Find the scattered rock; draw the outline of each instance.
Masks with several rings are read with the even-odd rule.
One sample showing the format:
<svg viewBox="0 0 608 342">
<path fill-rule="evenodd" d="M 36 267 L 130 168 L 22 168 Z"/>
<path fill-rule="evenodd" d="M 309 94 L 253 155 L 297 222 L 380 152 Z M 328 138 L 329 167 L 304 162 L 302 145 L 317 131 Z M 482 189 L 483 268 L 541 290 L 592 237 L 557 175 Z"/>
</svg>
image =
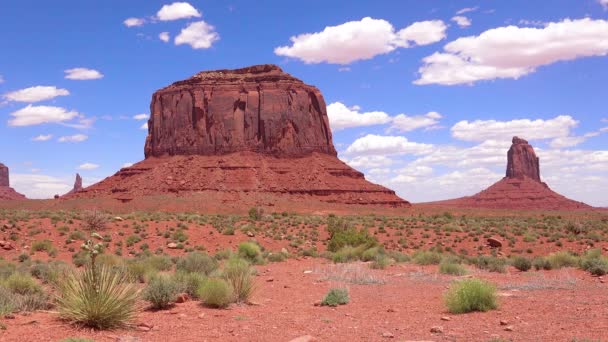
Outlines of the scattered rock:
<svg viewBox="0 0 608 342">
<path fill-rule="evenodd" d="M 500 320 L 500 325 L 505 326 L 509 324 L 509 322 L 505 320 Z"/>
<path fill-rule="evenodd" d="M 269 278 L 265 280 L 268 282 L 273 282 L 274 280 L 274 278 Z"/>
<path fill-rule="evenodd" d="M 389 332 L 384 332 L 383 334 L 382 332 L 382 337 L 385 338 L 393 338 L 395 337 L 394 334 L 393 334 Z"/>
<path fill-rule="evenodd" d="M 167 248 L 172 249 L 176 249 L 178 246 L 178 244 L 173 242 L 167 244 Z"/>
<path fill-rule="evenodd" d="M 487 241 L 488 245 L 493 248 L 501 248 L 503 244 L 502 243 L 501 241 L 495 238 L 488 238 Z"/>
<path fill-rule="evenodd" d="M 187 302 L 190 298 L 190 296 L 186 293 L 180 293 L 176 298 L 176 303 L 183 303 Z"/>
<path fill-rule="evenodd" d="M 514 331 L 514 327 L 512 326 L 508 326 L 504 328 L 504 330 L 510 332 Z"/>
<path fill-rule="evenodd" d="M 451 318 L 447 316 L 443 316 L 442 318 L 441 316 L 441 320 L 446 321 L 450 321 L 451 319 Z"/>
<path fill-rule="evenodd" d="M 251 231 L 247 231 L 247 233 L 246 233 L 248 237 L 253 237 L 256 235 Z"/>
<path fill-rule="evenodd" d="M 121 217 L 119 216 L 118 216 L 116 217 L 114 217 L 113 220 L 116 221 L 121 222 L 125 220 Z"/>
<path fill-rule="evenodd" d="M 314 272 L 311 270 L 306 270 L 302 273 L 306 274 L 310 274 Z"/>
<path fill-rule="evenodd" d="M 432 333 L 440 334 L 443 333 L 443 327 L 441 326 L 433 326 L 430 330 L 431 334 Z"/>
<path fill-rule="evenodd" d="M 198 318 L 201 319 L 205 318 L 205 313 L 202 313 L 198 315 Z"/>
</svg>

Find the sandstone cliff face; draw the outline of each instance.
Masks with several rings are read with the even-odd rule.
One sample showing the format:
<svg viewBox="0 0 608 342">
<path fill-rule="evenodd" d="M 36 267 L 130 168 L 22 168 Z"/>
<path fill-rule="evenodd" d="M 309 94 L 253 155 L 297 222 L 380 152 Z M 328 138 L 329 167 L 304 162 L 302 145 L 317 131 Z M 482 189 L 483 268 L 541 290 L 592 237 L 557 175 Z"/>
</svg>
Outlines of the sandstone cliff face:
<svg viewBox="0 0 608 342">
<path fill-rule="evenodd" d="M 249 151 L 279 156 L 301 156 L 316 152 L 337 155 L 333 143 L 324 99 L 319 90 L 285 73 L 276 65 L 259 65 L 241 69 L 201 72 L 187 80 L 177 82 L 153 94 L 150 110 L 149 131 L 145 147 L 145 156 L 182 155 L 219 155 L 243 151 Z"/>
<path fill-rule="evenodd" d="M 587 204 L 569 199 L 551 190 L 545 182 L 541 182 L 539 160 L 532 146 L 525 140 L 513 136 L 512 145 L 507 154 L 507 163 L 506 176 L 495 184 L 473 196 L 438 202 L 434 204 L 462 207 L 499 209 L 511 209 L 532 210 L 536 209 L 553 210 L 587 209 L 592 208 Z"/>
<path fill-rule="evenodd" d="M 17 192 L 12 188 L 10 186 L 9 173 L 9 169 L 4 164 L 0 163 L 0 200 L 8 200 L 25 199 L 25 196 Z"/>
<path fill-rule="evenodd" d="M 540 172 L 539 159 L 536 155 L 532 146 L 525 140 L 517 137 L 513 137 L 511 146 L 508 152 L 508 160 L 506 172 L 506 177 L 524 179 L 522 178 L 527 177 L 540 183 Z"/>
</svg>

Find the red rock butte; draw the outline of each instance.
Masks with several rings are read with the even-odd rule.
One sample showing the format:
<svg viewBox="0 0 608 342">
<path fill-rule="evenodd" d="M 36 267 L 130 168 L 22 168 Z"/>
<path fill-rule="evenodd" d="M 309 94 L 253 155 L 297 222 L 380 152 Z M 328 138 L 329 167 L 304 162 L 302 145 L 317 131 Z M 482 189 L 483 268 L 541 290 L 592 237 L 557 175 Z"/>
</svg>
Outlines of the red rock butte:
<svg viewBox="0 0 608 342">
<path fill-rule="evenodd" d="M 137 197 L 164 194 L 186 195 L 190 193 L 206 193 L 215 198 L 219 195 L 222 202 L 239 202 L 252 197 L 261 202 L 271 204 L 277 201 L 301 202 L 314 201 L 325 203 L 406 207 L 410 204 L 396 195 L 394 191 L 366 181 L 362 173 L 351 168 L 337 158 L 323 96 L 319 90 L 284 72 L 276 65 L 258 65 L 240 69 L 201 72 L 186 80 L 177 82 L 154 93 L 152 97 L 144 154 L 145 160 L 121 170 L 113 176 L 80 191 L 69 194 L 65 198 L 112 197 L 125 203 Z"/>
<path fill-rule="evenodd" d="M 0 200 L 12 200 L 25 199 L 25 196 L 17 192 L 12 188 L 10 186 L 9 171 L 8 167 L 1 163 L 0 164 Z"/>
<path fill-rule="evenodd" d="M 506 176 L 502 179 L 488 188 L 473 196 L 437 202 L 433 204 L 452 206 L 476 208 L 505 209 L 527 209 L 556 210 L 589 209 L 593 207 L 583 203 L 569 199 L 551 190 L 546 183 L 541 181 L 540 172 L 540 162 L 532 146 L 525 140 L 517 137 L 513 137 L 511 146 L 507 154 L 507 163 Z"/>
</svg>

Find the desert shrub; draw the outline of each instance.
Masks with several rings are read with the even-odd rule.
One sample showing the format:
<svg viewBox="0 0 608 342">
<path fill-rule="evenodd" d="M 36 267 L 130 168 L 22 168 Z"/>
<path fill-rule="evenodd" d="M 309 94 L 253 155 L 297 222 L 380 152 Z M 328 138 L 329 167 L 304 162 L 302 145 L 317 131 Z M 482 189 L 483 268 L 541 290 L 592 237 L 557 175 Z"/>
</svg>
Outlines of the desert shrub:
<svg viewBox="0 0 608 342">
<path fill-rule="evenodd" d="M 200 273 L 208 275 L 212 272 L 218 268 L 218 264 L 216 260 L 205 253 L 199 252 L 192 252 L 177 260 L 176 267 L 176 271 L 183 271 L 189 273 Z"/>
<path fill-rule="evenodd" d="M 601 250 L 597 249 L 587 251 L 581 259 L 580 263 L 580 267 L 594 275 L 598 276 L 602 276 L 608 274 L 608 259 L 602 257 Z"/>
<path fill-rule="evenodd" d="M 412 258 L 415 264 L 424 265 L 440 264 L 441 260 L 442 260 L 442 256 L 440 253 L 429 251 L 418 251 L 413 254 Z"/>
<path fill-rule="evenodd" d="M 20 293 L 15 291 L 4 285 L 0 285 L 0 316 L 8 314 L 12 312 L 29 312 L 41 309 L 47 309 L 50 307 L 48 295 L 41 290 L 39 291 L 26 291 L 26 293 Z"/>
<path fill-rule="evenodd" d="M 388 257 L 384 254 L 377 254 L 374 258 L 373 262 L 369 265 L 373 269 L 385 269 L 390 263 L 390 258 Z"/>
<path fill-rule="evenodd" d="M 248 212 L 249 217 L 251 220 L 258 221 L 262 219 L 263 215 L 263 209 L 261 208 L 256 207 L 252 207 Z"/>
<path fill-rule="evenodd" d="M 239 258 L 231 258 L 225 264 L 223 272 L 224 277 L 231 285 L 234 291 L 235 300 L 242 302 L 248 302 L 250 299 L 255 289 L 253 274 L 253 270 L 247 261 Z"/>
<path fill-rule="evenodd" d="M 565 227 L 565 230 L 569 233 L 576 235 L 578 235 L 586 232 L 587 231 L 583 225 L 581 223 L 577 222 L 568 222 Z"/>
<path fill-rule="evenodd" d="M 47 263 L 38 263 L 32 266 L 30 270 L 30 274 L 44 283 L 47 284 L 47 283 L 54 284 L 59 280 L 60 280 L 62 275 L 71 267 L 63 262 L 57 261 Z"/>
<path fill-rule="evenodd" d="M 127 273 L 121 270 L 103 265 L 99 266 L 89 265 L 81 272 L 71 272 L 59 286 L 59 294 L 57 298 L 57 307 L 60 315 L 63 319 L 89 327 L 97 329 L 110 329 L 123 327 L 132 322 L 139 310 L 138 299 L 138 288 L 130 282 Z"/>
<path fill-rule="evenodd" d="M 532 265 L 532 263 L 529 259 L 522 256 L 518 256 L 514 258 L 513 258 L 511 262 L 512 265 L 517 269 L 523 272 L 525 272 L 531 269 Z"/>
<path fill-rule="evenodd" d="M 86 230 L 97 232 L 105 230 L 109 221 L 109 216 L 102 212 L 95 210 L 91 211 L 85 211 L 82 216 L 82 220 L 84 224 Z"/>
<path fill-rule="evenodd" d="M 331 255 L 332 261 L 336 263 L 345 263 L 353 261 L 360 259 L 361 255 L 365 251 L 365 246 L 355 247 L 349 246 L 345 246 L 340 249 Z"/>
<path fill-rule="evenodd" d="M 243 258 L 250 262 L 255 264 L 259 264 L 263 263 L 262 254 L 260 246 L 252 242 L 241 242 L 238 247 L 238 253 L 239 257 Z"/>
<path fill-rule="evenodd" d="M 347 246 L 356 247 L 364 246 L 363 250 L 365 250 L 377 246 L 378 244 L 377 240 L 372 236 L 365 230 L 358 230 L 353 228 L 339 229 L 340 228 L 330 231 L 330 238 L 327 247 L 328 251 L 335 252 Z"/>
<path fill-rule="evenodd" d="M 321 302 L 321 305 L 335 307 L 339 305 L 344 305 L 348 303 L 350 299 L 349 298 L 348 290 L 345 288 L 331 288 L 325 296 Z"/>
<path fill-rule="evenodd" d="M 198 296 L 205 305 L 212 307 L 220 308 L 224 308 L 228 306 L 234 299 L 233 290 L 230 284 L 226 281 L 222 279 L 216 278 L 209 278 L 200 287 L 197 292 Z"/>
<path fill-rule="evenodd" d="M 475 266 L 481 269 L 486 270 L 490 272 L 505 273 L 506 260 L 491 256 L 479 256 L 473 260 Z"/>
<path fill-rule="evenodd" d="M 174 264 L 170 257 L 166 255 L 155 255 L 149 257 L 145 260 L 151 267 L 158 271 L 168 271 L 172 269 Z"/>
<path fill-rule="evenodd" d="M 128 260 L 126 268 L 128 274 L 131 279 L 134 279 L 142 283 L 145 283 L 153 277 L 158 273 L 150 264 L 136 260 Z"/>
<path fill-rule="evenodd" d="M 395 251 L 391 251 L 390 253 L 389 251 L 389 256 L 398 263 L 400 263 L 409 262 L 411 259 L 409 255 L 399 252 Z"/>
<path fill-rule="evenodd" d="M 173 277 L 175 282 L 178 284 L 180 291 L 188 294 L 192 297 L 195 298 L 199 297 L 197 291 L 207 278 L 204 274 L 198 273 L 189 273 L 181 271 L 175 273 Z"/>
<path fill-rule="evenodd" d="M 28 274 L 21 273 L 17 272 L 12 274 L 5 280 L 3 285 L 12 292 L 17 294 L 24 295 L 34 294 L 43 292 L 42 287 L 37 283 L 35 279 Z"/>
<path fill-rule="evenodd" d="M 14 298 L 14 294 L 8 289 L 4 286 L 0 285 L 0 316 L 3 316 L 7 314 L 12 313 L 15 309 Z"/>
<path fill-rule="evenodd" d="M 269 262 L 281 262 L 285 260 L 289 257 L 289 254 L 281 252 L 274 252 L 269 254 L 268 254 L 267 258 Z"/>
<path fill-rule="evenodd" d="M 456 262 L 449 260 L 443 260 L 439 265 L 439 273 L 444 274 L 461 276 L 467 274 L 467 272 L 466 268 L 462 265 Z"/>
<path fill-rule="evenodd" d="M 551 265 L 552 269 L 557 269 L 565 267 L 575 267 L 579 265 L 579 258 L 566 251 L 559 251 L 561 252 L 554 253 L 548 256 L 547 259 Z"/>
<path fill-rule="evenodd" d="M 90 263 L 90 258 L 89 254 L 84 251 L 80 251 L 78 252 L 73 254 L 72 256 L 72 260 L 73 264 L 77 267 L 83 266 L 89 263 Z"/>
<path fill-rule="evenodd" d="M 384 251 L 382 247 L 377 246 L 365 250 L 361 255 L 361 260 L 364 261 L 371 261 L 375 260 L 378 255 L 383 254 L 384 254 Z"/>
<path fill-rule="evenodd" d="M 163 275 L 159 275 L 151 279 L 143 294 L 144 300 L 149 301 L 153 309 L 166 309 L 175 301 L 179 291 L 178 284 L 170 277 Z"/>
<path fill-rule="evenodd" d="M 491 284 L 483 280 L 477 279 L 466 279 L 455 284 L 449 289 L 445 296 L 445 301 L 449 311 L 456 314 L 478 311 L 483 312 L 498 308 L 496 294 L 496 288 Z"/>
<path fill-rule="evenodd" d="M 535 257 L 532 262 L 532 266 L 537 270 L 551 270 L 552 266 L 550 262 L 547 258 L 541 257 Z"/>
<path fill-rule="evenodd" d="M 31 252 L 33 253 L 41 251 L 44 251 L 48 253 L 52 253 L 55 249 L 52 242 L 49 240 L 39 240 L 41 241 L 36 241 L 32 242 L 31 248 Z"/>
</svg>

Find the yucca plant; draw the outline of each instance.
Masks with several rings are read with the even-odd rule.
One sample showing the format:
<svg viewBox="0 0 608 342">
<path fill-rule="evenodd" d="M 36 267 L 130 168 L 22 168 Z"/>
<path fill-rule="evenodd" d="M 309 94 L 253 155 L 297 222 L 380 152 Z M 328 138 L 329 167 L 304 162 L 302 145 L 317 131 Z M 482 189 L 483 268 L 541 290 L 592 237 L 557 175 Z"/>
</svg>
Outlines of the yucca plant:
<svg viewBox="0 0 608 342">
<path fill-rule="evenodd" d="M 102 246 L 89 240 L 82 246 L 84 250 L 91 254 L 91 263 L 85 266 L 84 271 L 68 273 L 65 281 L 61 283 L 57 300 L 57 307 L 62 318 L 74 323 L 101 330 L 119 328 L 130 324 L 140 309 L 138 289 L 124 270 L 106 265 L 99 265 L 95 263 L 96 256 L 100 253 Z"/>
<path fill-rule="evenodd" d="M 253 276 L 253 270 L 250 265 L 246 260 L 238 258 L 232 258 L 227 261 L 223 271 L 224 277 L 232 286 L 234 291 L 235 300 L 239 302 L 248 302 L 253 294 L 255 287 Z"/>
</svg>

